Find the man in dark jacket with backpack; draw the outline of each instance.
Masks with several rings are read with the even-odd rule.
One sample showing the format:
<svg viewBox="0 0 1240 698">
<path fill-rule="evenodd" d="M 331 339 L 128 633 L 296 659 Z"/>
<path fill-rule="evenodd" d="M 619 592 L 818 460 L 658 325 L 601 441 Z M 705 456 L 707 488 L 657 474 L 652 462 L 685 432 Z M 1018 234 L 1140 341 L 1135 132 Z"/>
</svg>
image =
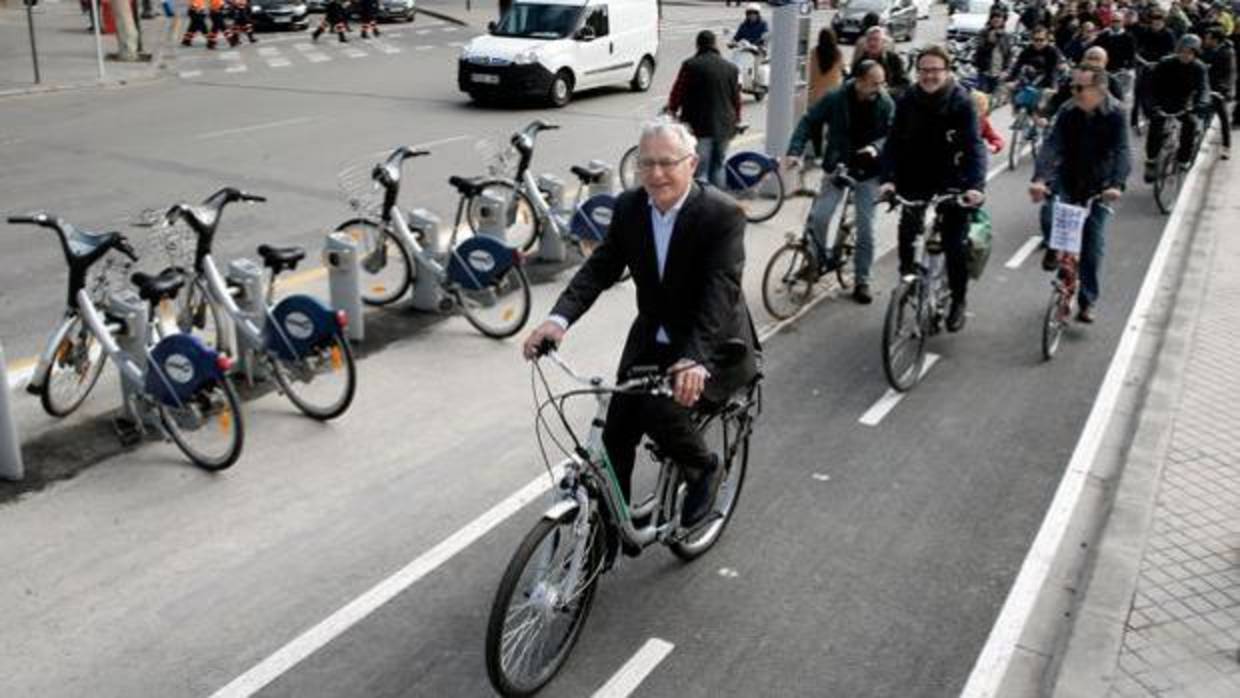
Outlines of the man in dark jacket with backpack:
<svg viewBox="0 0 1240 698">
<path fill-rule="evenodd" d="M 987 158 L 985 145 L 980 134 L 980 120 L 969 92 L 952 78 L 949 54 L 939 45 L 922 49 L 917 58 L 917 83 L 897 100 L 894 124 L 885 144 L 882 160 L 881 191 L 886 196 L 895 193 L 910 200 L 926 200 L 952 190 L 962 191 L 962 203 L 969 208 L 980 206 L 984 198 Z M 947 321 L 947 329 L 954 333 L 964 327 L 968 277 L 966 236 L 970 220 L 969 209 L 948 203 L 943 205 L 941 237 L 945 253 L 952 302 Z M 900 274 L 905 275 L 916 273 L 915 244 L 925 225 L 925 207 L 906 207 L 901 212 L 898 236 L 899 242 Z"/>
<path fill-rule="evenodd" d="M 707 181 L 720 188 L 724 188 L 723 169 L 729 142 L 734 135 L 740 119 L 741 99 L 738 68 L 719 54 L 714 32 L 703 30 L 696 36 L 697 53 L 682 64 L 670 94 L 666 110 L 687 124 L 698 141 L 697 152 L 699 159 L 696 177 Z"/>
</svg>

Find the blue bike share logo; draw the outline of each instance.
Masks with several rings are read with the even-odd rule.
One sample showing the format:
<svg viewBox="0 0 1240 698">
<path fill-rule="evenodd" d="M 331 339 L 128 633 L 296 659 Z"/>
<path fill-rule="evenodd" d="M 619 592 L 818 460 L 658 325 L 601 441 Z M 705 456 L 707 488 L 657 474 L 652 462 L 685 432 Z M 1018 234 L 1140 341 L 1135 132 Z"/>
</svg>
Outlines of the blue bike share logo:
<svg viewBox="0 0 1240 698">
<path fill-rule="evenodd" d="M 315 324 L 311 318 L 304 313 L 300 312 L 290 312 L 284 322 L 284 327 L 290 336 L 300 340 L 305 340 L 311 337 L 315 331 Z"/>
<path fill-rule="evenodd" d="M 487 273 L 496 268 L 496 262 L 494 257 L 488 250 L 478 249 L 470 252 L 467 257 L 470 267 L 480 273 Z"/>
<path fill-rule="evenodd" d="M 182 354 L 171 354 L 165 361 L 163 365 L 166 373 L 170 379 L 182 385 L 190 383 L 193 379 L 195 374 L 194 365 L 190 358 Z"/>
</svg>

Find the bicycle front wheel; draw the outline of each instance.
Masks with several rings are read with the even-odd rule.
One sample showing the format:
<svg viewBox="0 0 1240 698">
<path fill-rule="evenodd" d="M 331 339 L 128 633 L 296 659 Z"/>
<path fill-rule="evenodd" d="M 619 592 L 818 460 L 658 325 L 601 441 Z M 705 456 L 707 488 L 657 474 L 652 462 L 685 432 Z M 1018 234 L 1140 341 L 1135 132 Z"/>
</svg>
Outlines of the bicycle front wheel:
<svg viewBox="0 0 1240 698">
<path fill-rule="evenodd" d="M 516 334 L 525 324 L 530 313 L 531 293 L 528 280 L 521 267 L 514 265 L 487 286 L 474 290 L 459 288 L 456 293 L 460 308 L 469 323 L 489 338 L 503 339 Z"/>
<path fill-rule="evenodd" d="M 308 416 L 320 420 L 330 420 L 344 413 L 352 402 L 356 387 L 356 367 L 349 343 L 341 333 L 337 332 L 330 342 L 294 360 L 284 360 L 273 354 L 271 364 L 272 371 L 280 389 L 296 407 Z"/>
<path fill-rule="evenodd" d="M 1017 117 L 1012 127 L 1011 141 L 1009 147 L 1009 168 L 1013 170 L 1017 169 L 1022 155 L 1021 151 L 1023 147 L 1026 134 L 1026 125 L 1025 118 L 1023 115 Z"/>
<path fill-rule="evenodd" d="M 358 243 L 361 281 L 361 295 L 364 303 L 374 306 L 382 306 L 390 304 L 401 298 L 408 289 L 414 278 L 414 268 L 408 253 L 392 231 L 382 227 L 377 222 L 359 219 L 342 224 L 336 230 L 350 236 Z"/>
<path fill-rule="evenodd" d="M 769 314 L 776 319 L 783 320 L 790 318 L 806 304 L 812 296 L 817 276 L 815 267 L 816 261 L 803 244 L 790 242 L 779 248 L 771 257 L 764 272 L 762 290 L 763 303 Z"/>
<path fill-rule="evenodd" d="M 197 466 L 209 471 L 223 470 L 234 464 L 240 455 L 244 439 L 244 432 L 237 394 L 229 379 L 222 379 L 215 384 L 200 391 L 183 405 L 174 407 L 159 403 L 158 412 L 164 430 L 182 452 Z"/>
<path fill-rule="evenodd" d="M 776 215 L 782 206 L 785 193 L 784 181 L 777 167 L 772 167 L 750 186 L 728 191 L 742 208 L 748 222 L 756 223 L 768 220 Z"/>
<path fill-rule="evenodd" d="M 1044 360 L 1050 361 L 1057 352 L 1070 312 L 1065 307 L 1067 303 L 1062 290 L 1056 287 L 1052 293 L 1045 312 L 1042 335 L 1042 351 Z"/>
<path fill-rule="evenodd" d="M 637 163 L 639 150 L 637 146 L 633 146 L 625 152 L 618 164 L 618 174 L 622 187 L 627 190 L 636 187 L 638 183 Z"/>
<path fill-rule="evenodd" d="M 568 658 L 590 611 L 602 566 L 604 549 L 603 528 L 595 514 L 585 528 L 586 540 L 580 541 L 575 529 L 579 511 L 559 520 L 541 519 L 527 535 L 508 564 L 494 599 L 488 624 L 485 652 L 488 676 L 494 688 L 503 696 L 528 696 L 534 694 L 553 678 Z M 579 571 L 576 579 L 570 579 L 575 560 Z"/>
<path fill-rule="evenodd" d="M 840 288 L 845 291 L 851 288 L 855 281 L 854 276 L 855 266 L 852 261 L 856 250 L 856 240 L 854 230 L 854 223 L 851 219 L 850 210 L 846 208 L 837 233 L 836 242 L 833 247 L 835 260 L 838 265 L 835 272 Z M 851 201 L 847 202 L 851 206 Z"/>
<path fill-rule="evenodd" d="M 472 233 L 477 233 L 483 216 L 483 194 L 504 201 L 501 215 L 504 220 L 504 231 L 503 242 L 526 253 L 532 249 L 540 234 L 540 223 L 535 207 L 527 194 L 509 180 L 494 180 L 485 183 L 479 194 L 469 198 L 466 207 L 466 220 Z"/>
<path fill-rule="evenodd" d="M 926 333 L 920 310 L 920 281 L 903 281 L 892 294 L 886 313 L 882 340 L 883 368 L 889 383 L 893 389 L 902 392 L 909 390 L 919 379 L 925 357 Z"/>
<path fill-rule="evenodd" d="M 50 416 L 63 417 L 75 411 L 92 391 L 107 362 L 107 358 L 99 341 L 88 329 L 80 316 L 75 314 L 71 319 L 54 354 L 40 393 L 42 407 Z"/>
<path fill-rule="evenodd" d="M 1180 190 L 1183 176 L 1175 154 L 1165 154 L 1159 158 L 1157 176 L 1154 183 L 1153 192 L 1156 203 L 1161 213 L 1169 215 L 1174 206 Z"/>
</svg>

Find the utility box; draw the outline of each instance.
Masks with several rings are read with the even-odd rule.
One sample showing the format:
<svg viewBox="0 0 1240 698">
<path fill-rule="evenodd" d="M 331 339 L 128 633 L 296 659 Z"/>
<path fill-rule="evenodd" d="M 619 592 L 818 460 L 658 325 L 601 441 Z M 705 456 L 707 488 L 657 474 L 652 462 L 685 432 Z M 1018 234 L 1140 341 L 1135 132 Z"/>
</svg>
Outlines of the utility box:
<svg viewBox="0 0 1240 698">
<path fill-rule="evenodd" d="M 327 236 L 323 253 L 323 260 L 328 271 L 331 308 L 345 311 L 348 320 L 346 328 L 348 338 L 353 342 L 361 342 L 364 337 L 364 321 L 360 282 L 360 264 L 358 246 L 353 237 L 343 233 L 332 233 Z"/>
</svg>

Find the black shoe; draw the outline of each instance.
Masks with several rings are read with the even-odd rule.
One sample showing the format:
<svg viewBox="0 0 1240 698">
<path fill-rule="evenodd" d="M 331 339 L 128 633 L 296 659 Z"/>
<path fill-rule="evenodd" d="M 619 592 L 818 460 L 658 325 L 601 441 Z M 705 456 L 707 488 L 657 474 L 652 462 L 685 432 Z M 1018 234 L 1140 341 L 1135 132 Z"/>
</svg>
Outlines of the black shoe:
<svg viewBox="0 0 1240 698">
<path fill-rule="evenodd" d="M 1143 176 L 1144 183 L 1153 183 L 1157 175 L 1157 162 L 1152 160 L 1147 160 L 1144 165 Z"/>
<path fill-rule="evenodd" d="M 685 528 L 692 528 L 703 520 L 711 511 L 720 485 L 723 479 L 718 457 L 712 454 L 714 464 L 712 468 L 700 476 L 697 481 L 689 484 L 681 516 L 681 525 Z"/>
<path fill-rule="evenodd" d="M 854 300 L 858 303 L 863 305 L 872 303 L 873 299 L 870 289 L 869 284 L 865 283 L 858 283 L 855 287 L 852 295 Z"/>
<path fill-rule="evenodd" d="M 1095 313 L 1092 307 L 1087 305 L 1081 305 L 1077 318 L 1081 323 L 1091 324 L 1096 321 Z"/>
<path fill-rule="evenodd" d="M 1043 271 L 1054 271 L 1058 266 L 1058 258 L 1057 253 L 1054 249 L 1047 248 L 1044 253 L 1041 264 Z"/>
<path fill-rule="evenodd" d="M 947 318 L 946 325 L 948 331 L 953 333 L 962 330 L 966 323 L 966 302 L 962 300 L 960 301 L 953 301 Z"/>
</svg>

